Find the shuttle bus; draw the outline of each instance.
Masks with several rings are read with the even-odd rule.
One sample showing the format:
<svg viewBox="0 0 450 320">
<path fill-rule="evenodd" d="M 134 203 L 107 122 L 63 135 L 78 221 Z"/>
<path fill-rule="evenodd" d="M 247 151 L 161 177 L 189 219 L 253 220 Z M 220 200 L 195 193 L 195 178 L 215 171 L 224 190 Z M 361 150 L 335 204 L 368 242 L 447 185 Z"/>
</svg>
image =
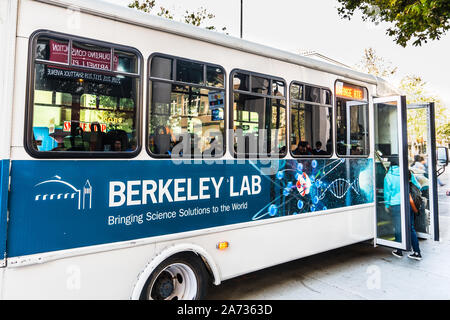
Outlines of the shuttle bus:
<svg viewBox="0 0 450 320">
<path fill-rule="evenodd" d="M 0 55 L 1 141 L 0 202 L 1 298 L 6 299 L 144 299 L 167 300 L 205 298 L 207 287 L 250 272 L 363 241 L 405 250 L 410 248 L 406 99 L 383 79 L 329 63 L 99 1 L 77 0 L 3 0 L 0 4 L 0 30 L 2 45 Z M 390 212 L 383 181 L 395 166 L 402 196 L 397 217 Z M 438 239 L 437 210 L 428 204 L 423 233 L 430 238 Z M 430 183 L 430 198 L 437 188 Z M 437 162 L 431 151 L 431 163 Z"/>
</svg>

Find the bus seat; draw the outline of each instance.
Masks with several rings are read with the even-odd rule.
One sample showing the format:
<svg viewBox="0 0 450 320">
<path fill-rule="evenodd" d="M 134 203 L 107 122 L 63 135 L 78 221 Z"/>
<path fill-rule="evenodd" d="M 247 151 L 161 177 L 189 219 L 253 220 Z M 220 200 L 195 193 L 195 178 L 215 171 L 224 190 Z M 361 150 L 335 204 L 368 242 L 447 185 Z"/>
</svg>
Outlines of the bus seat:
<svg viewBox="0 0 450 320">
<path fill-rule="evenodd" d="M 154 138 L 155 148 L 155 152 L 158 154 L 168 154 L 171 148 L 171 136 L 170 134 L 166 132 L 165 128 L 161 126 L 160 126 L 156 128 Z"/>
</svg>

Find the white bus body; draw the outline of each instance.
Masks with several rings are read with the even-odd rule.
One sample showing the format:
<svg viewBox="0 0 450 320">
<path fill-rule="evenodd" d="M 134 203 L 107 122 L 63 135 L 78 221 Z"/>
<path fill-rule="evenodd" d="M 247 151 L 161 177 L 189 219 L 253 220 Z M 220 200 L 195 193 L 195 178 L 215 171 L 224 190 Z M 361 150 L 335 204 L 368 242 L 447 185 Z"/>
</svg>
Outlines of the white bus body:
<svg viewBox="0 0 450 320">
<path fill-rule="evenodd" d="M 315 212 L 206 227 L 194 230 L 87 245 L 14 256 L 8 254 L 14 250 L 8 242 L 0 274 L 2 299 L 122 299 L 139 298 L 149 276 L 165 259 L 182 252 L 195 252 L 207 267 L 213 283 L 219 285 L 222 281 L 257 270 L 340 247 L 375 238 L 375 203 L 373 198 L 367 203 L 327 209 L 320 213 Z M 284 78 L 287 87 L 295 80 L 331 89 L 334 100 L 336 80 L 366 88 L 369 108 L 370 152 L 364 159 L 374 159 L 374 140 L 372 132 L 374 126 L 372 97 L 396 94 L 385 81 L 376 77 L 232 37 L 156 17 L 129 9 L 97 1 L 33 0 L 7 0 L 0 3 L 2 48 L 0 55 L 0 96 L 2 105 L 0 154 L 11 170 L 11 181 L 14 185 L 14 162 L 21 161 L 26 164 L 43 161 L 32 156 L 25 148 L 24 118 L 26 119 L 30 57 L 30 38 L 38 29 L 135 48 L 142 56 L 142 116 L 139 120 L 142 131 L 142 149 L 131 161 L 151 162 L 172 160 L 155 160 L 146 151 L 144 134 L 147 122 L 149 57 L 156 53 L 211 63 L 222 66 L 226 75 L 226 110 L 231 110 L 229 75 L 235 70 L 245 70 Z M 14 203 L 9 203 L 9 223 L 15 218 Z M 217 250 L 217 244 L 225 240 L 230 246 L 225 250 Z M 227 145 L 226 155 L 221 159 L 234 160 Z M 14 189 L 15 195 L 8 200 L 14 202 L 21 190 Z M 233 112 L 226 112 L 228 129 Z M 53 162 L 63 162 L 69 159 L 49 158 Z M 30 207 L 27 215 L 38 214 Z M 295 160 L 289 152 L 284 159 Z M 339 160 L 334 151 L 330 160 Z M 26 227 L 20 237 L 27 238 Z M 371 168 L 370 180 L 375 176 Z M 333 113 L 333 129 L 336 124 Z M 102 161 L 114 161 L 119 159 L 107 159 Z M 51 177 L 42 176 L 42 181 Z M 80 157 L 79 162 L 87 161 Z"/>
</svg>

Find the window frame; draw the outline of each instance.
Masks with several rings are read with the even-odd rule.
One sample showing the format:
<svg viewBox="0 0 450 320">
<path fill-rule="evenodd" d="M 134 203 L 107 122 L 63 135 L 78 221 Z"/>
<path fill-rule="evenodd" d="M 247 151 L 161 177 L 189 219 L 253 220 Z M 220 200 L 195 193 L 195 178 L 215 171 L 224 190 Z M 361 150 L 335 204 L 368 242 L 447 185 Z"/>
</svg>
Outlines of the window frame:
<svg viewBox="0 0 450 320">
<path fill-rule="evenodd" d="M 106 158 L 134 158 L 142 151 L 142 117 L 143 77 L 143 57 L 139 50 L 133 47 L 72 35 L 49 30 L 40 29 L 32 33 L 29 39 L 28 48 L 28 63 L 27 72 L 26 95 L 25 117 L 24 128 L 24 147 L 28 154 L 34 158 L 43 159 L 70 159 L 81 158 L 85 159 Z M 35 150 L 32 146 L 32 131 L 34 108 L 35 80 L 35 68 L 36 64 L 50 65 L 64 67 L 68 67 L 72 70 L 80 70 L 88 72 L 99 72 L 103 74 L 116 75 L 122 75 L 134 78 L 139 82 L 137 86 L 139 92 L 136 93 L 136 149 L 132 151 L 86 151 L 82 152 L 78 151 L 41 151 Z M 93 68 L 71 65 L 71 54 L 68 54 L 68 62 L 64 63 L 39 59 L 35 58 L 37 41 L 41 37 L 46 37 L 66 41 L 71 45 L 74 41 L 99 46 L 111 48 L 111 53 L 115 50 L 132 53 L 136 55 L 137 61 L 137 73 L 98 70 Z"/>
<path fill-rule="evenodd" d="M 333 129 L 334 123 L 334 108 L 333 101 L 334 103 L 333 95 L 333 91 L 329 88 L 324 86 L 320 86 L 312 84 L 294 80 L 289 84 L 289 131 L 289 152 L 292 158 L 296 159 L 307 158 L 332 158 L 335 152 L 335 130 Z M 308 104 L 319 107 L 325 107 L 331 110 L 330 120 L 331 126 L 331 131 L 332 149 L 330 155 L 322 155 L 324 156 L 316 155 L 295 155 L 292 153 L 291 146 L 290 131 L 292 127 L 291 122 L 291 112 L 293 100 L 297 103 L 301 103 Z M 318 88 L 322 90 L 329 91 L 331 95 L 330 100 L 330 104 L 328 105 L 321 101 L 320 103 L 297 99 L 291 98 L 291 85 L 300 85 L 313 87 Z M 303 89 L 303 95 L 306 95 L 306 90 Z M 322 97 L 320 94 L 320 98 L 322 101 Z"/>
<path fill-rule="evenodd" d="M 286 112 L 286 117 L 289 115 L 288 111 L 289 105 L 288 107 L 289 102 L 287 94 L 287 83 L 284 78 L 279 77 L 238 68 L 234 68 L 230 73 L 229 80 L 229 97 L 230 101 L 229 108 L 230 119 L 229 124 L 230 145 L 229 148 L 231 155 L 235 158 L 254 158 L 269 159 L 276 158 L 260 154 L 252 155 L 248 154 L 242 155 L 237 154 L 234 149 L 234 101 L 234 93 L 237 93 L 272 99 L 284 100 L 286 104 L 285 108 Z M 251 76 L 254 76 L 268 79 L 269 83 L 268 87 L 270 91 L 271 95 L 263 94 L 252 92 L 251 81 Z M 248 87 L 249 91 L 234 90 L 233 85 L 233 78 L 236 73 L 241 73 L 247 75 L 249 79 Z M 283 99 L 272 95 L 272 84 L 274 80 L 282 82 L 284 85 L 284 92 Z M 289 120 L 286 118 L 285 140 L 285 145 L 288 149 L 288 124 Z M 286 149 L 286 153 L 277 155 L 276 159 L 285 159 L 288 154 Z"/>
<path fill-rule="evenodd" d="M 334 112 L 335 114 L 334 118 L 335 126 L 334 135 L 335 133 L 334 145 L 336 156 L 339 158 L 365 158 L 363 159 L 369 158 L 371 153 L 370 130 L 370 103 L 369 92 L 368 88 L 360 84 L 345 80 L 341 79 L 336 79 L 334 83 L 334 98 L 335 108 Z M 344 97 L 338 97 L 336 94 L 336 84 L 341 81 L 343 84 L 347 84 L 359 87 L 365 90 L 367 98 L 367 100 L 353 100 L 353 101 L 367 102 L 367 130 L 368 134 L 367 145 L 368 153 L 364 155 L 340 155 L 337 150 L 337 132 L 338 128 L 337 123 L 337 99 L 340 98 L 346 100 Z M 352 100 L 348 99 L 347 100 L 352 101 Z"/>
<path fill-rule="evenodd" d="M 222 70 L 224 77 L 224 83 L 223 87 L 224 97 L 224 116 L 223 120 L 224 122 L 223 143 L 222 147 L 223 151 L 222 155 L 208 158 L 209 157 L 195 157 L 194 153 L 188 160 L 205 160 L 212 161 L 223 158 L 226 154 L 227 138 L 227 122 L 228 114 L 226 106 L 227 104 L 227 93 L 226 95 L 227 82 L 226 84 L 227 76 L 225 68 L 217 64 L 172 55 L 159 52 L 154 52 L 147 58 L 147 75 L 146 79 L 147 91 L 146 116 L 145 131 L 145 149 L 150 157 L 156 159 L 172 159 L 170 155 L 153 154 L 149 148 L 150 122 L 151 118 L 150 114 L 150 110 L 152 102 L 153 86 L 152 87 L 153 81 L 175 85 L 188 86 L 212 90 L 222 89 L 223 88 L 208 86 L 206 85 L 207 79 L 207 67 L 214 67 Z M 176 81 L 176 60 L 179 59 L 189 62 L 203 64 L 204 66 L 203 75 L 204 85 L 186 82 Z M 172 59 L 172 70 L 171 79 L 159 78 L 151 76 L 151 65 L 154 57 Z M 186 158 L 180 157 L 176 160 L 183 160 Z"/>
</svg>

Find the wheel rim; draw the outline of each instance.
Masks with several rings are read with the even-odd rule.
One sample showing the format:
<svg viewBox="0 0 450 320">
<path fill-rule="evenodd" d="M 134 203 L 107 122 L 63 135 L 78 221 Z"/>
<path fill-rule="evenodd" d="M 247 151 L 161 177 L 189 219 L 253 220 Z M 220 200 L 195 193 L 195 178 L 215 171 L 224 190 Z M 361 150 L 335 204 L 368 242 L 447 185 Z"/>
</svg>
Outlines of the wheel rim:
<svg viewBox="0 0 450 320">
<path fill-rule="evenodd" d="M 147 298 L 150 300 L 192 300 L 196 298 L 198 285 L 197 282 L 197 278 L 195 273 L 191 267 L 183 263 L 175 263 L 169 265 L 159 272 L 152 284 L 149 288 L 147 294 Z"/>
</svg>

